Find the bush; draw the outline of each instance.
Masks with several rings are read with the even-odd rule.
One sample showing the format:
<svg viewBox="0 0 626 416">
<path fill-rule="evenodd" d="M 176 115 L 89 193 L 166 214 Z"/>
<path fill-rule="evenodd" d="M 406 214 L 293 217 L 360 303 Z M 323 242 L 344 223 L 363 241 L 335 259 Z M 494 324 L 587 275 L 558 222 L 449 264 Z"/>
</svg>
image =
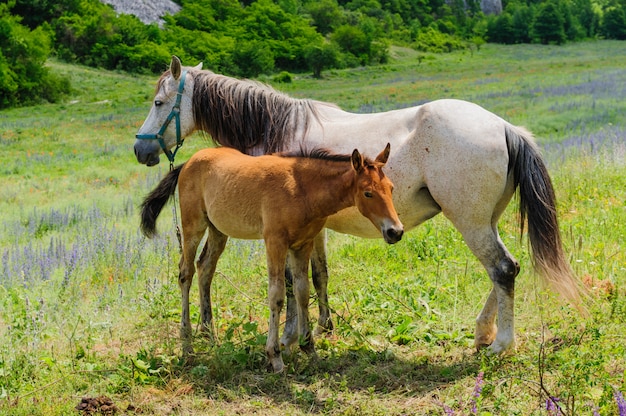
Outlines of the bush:
<svg viewBox="0 0 626 416">
<path fill-rule="evenodd" d="M 64 94 L 69 92 L 69 82 L 61 77 L 50 74 L 49 69 L 44 65 L 50 52 L 51 37 L 43 25 L 32 31 L 19 23 L 19 19 L 9 14 L 7 6 L 0 3 L 0 108 L 37 103 L 43 101 L 56 101 Z"/>
<path fill-rule="evenodd" d="M 291 83 L 292 81 L 292 76 L 289 72 L 285 71 L 281 71 L 281 72 L 273 77 L 273 81 L 277 83 Z"/>
</svg>

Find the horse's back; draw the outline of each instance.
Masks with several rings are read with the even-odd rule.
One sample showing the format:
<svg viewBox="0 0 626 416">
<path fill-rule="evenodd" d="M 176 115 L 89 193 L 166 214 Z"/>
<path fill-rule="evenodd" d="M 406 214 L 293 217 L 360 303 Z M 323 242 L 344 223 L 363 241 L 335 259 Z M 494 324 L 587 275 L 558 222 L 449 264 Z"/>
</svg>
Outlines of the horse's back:
<svg viewBox="0 0 626 416">
<path fill-rule="evenodd" d="M 207 218 L 220 232 L 235 238 L 248 239 L 262 239 L 266 218 L 274 213 L 293 186 L 289 166 L 289 160 L 276 156 L 266 156 L 254 157 L 243 154 L 231 148 L 222 147 L 218 148 L 200 150 L 186 163 L 179 179 L 179 189 L 181 209 L 186 205 L 192 205 L 197 212 L 200 208 Z"/>
</svg>

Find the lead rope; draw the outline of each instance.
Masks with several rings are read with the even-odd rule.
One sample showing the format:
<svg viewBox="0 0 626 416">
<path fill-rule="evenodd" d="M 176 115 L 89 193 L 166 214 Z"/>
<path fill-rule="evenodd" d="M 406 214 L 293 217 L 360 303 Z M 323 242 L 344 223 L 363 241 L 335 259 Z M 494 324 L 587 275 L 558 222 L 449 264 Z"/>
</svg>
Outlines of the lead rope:
<svg viewBox="0 0 626 416">
<path fill-rule="evenodd" d="M 177 210 L 176 208 L 178 204 L 177 199 L 177 192 L 175 192 L 173 196 L 174 200 L 173 207 L 173 220 L 175 228 L 176 235 L 179 245 L 179 254 L 182 254 L 182 242 L 180 228 L 178 222 Z M 170 161 L 170 173 L 174 168 L 174 166 L 173 161 Z"/>
</svg>

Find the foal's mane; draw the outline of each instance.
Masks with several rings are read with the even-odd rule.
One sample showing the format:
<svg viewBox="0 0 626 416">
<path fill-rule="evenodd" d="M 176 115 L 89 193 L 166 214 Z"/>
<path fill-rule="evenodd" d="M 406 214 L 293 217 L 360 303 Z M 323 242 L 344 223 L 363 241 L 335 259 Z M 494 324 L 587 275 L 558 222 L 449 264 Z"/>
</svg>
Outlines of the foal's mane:
<svg viewBox="0 0 626 416">
<path fill-rule="evenodd" d="M 312 120 L 318 118 L 314 100 L 293 98 L 266 85 L 255 81 L 235 79 L 206 70 L 188 72 L 194 77 L 193 105 L 195 122 L 198 129 L 209 134 L 217 144 L 234 148 L 246 154 L 254 147 L 263 144 L 263 153 L 275 153 L 287 148 L 298 132 L 305 134 Z M 168 69 L 161 77 L 159 84 L 169 73 Z"/>
<path fill-rule="evenodd" d="M 329 150 L 324 148 L 306 149 L 302 148 L 296 151 L 276 153 L 277 156 L 284 157 L 306 158 L 326 161 L 343 162 L 347 162 L 351 161 L 351 155 L 347 154 L 339 154 L 333 153 Z M 364 158 L 364 163 L 369 166 L 375 164 L 368 158 Z"/>
</svg>

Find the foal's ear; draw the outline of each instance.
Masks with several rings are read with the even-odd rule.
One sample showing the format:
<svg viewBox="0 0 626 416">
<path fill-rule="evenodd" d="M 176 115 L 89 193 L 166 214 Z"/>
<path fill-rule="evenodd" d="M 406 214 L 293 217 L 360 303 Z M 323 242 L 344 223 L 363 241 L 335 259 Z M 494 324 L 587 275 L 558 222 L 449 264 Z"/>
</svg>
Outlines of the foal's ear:
<svg viewBox="0 0 626 416">
<path fill-rule="evenodd" d="M 360 173 L 363 169 L 364 168 L 363 163 L 363 158 L 361 154 L 359 153 L 358 149 L 354 149 L 353 154 L 352 152 L 351 159 L 352 165 L 354 169 L 357 173 Z"/>
<path fill-rule="evenodd" d="M 170 65 L 170 70 L 172 75 L 175 80 L 177 80 L 180 78 L 182 70 L 182 66 L 181 62 L 179 58 L 175 56 L 172 56 L 172 59 Z"/>
<path fill-rule="evenodd" d="M 203 64 L 201 61 L 199 64 L 194 67 L 194 69 L 198 70 L 202 70 Z"/>
<path fill-rule="evenodd" d="M 387 143 L 387 144 L 384 150 L 377 156 L 375 160 L 380 163 L 385 164 L 387 161 L 389 157 L 390 153 L 390 143 Z"/>
</svg>

